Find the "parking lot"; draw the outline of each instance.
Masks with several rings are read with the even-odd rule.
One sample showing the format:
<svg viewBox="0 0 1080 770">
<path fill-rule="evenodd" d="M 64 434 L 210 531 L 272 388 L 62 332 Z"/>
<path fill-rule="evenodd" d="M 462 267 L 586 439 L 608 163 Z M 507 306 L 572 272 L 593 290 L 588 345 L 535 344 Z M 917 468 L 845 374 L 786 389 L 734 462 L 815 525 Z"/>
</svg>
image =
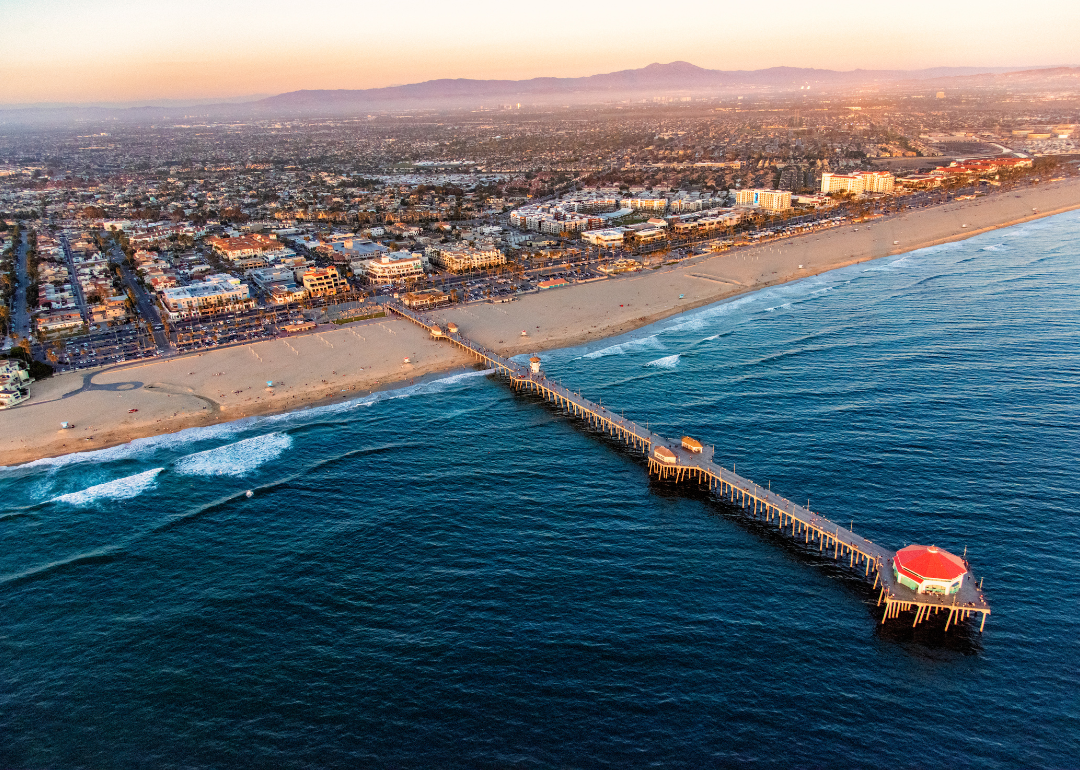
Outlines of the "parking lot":
<svg viewBox="0 0 1080 770">
<path fill-rule="evenodd" d="M 153 340 L 141 325 L 130 324 L 108 328 L 93 330 L 87 334 L 68 338 L 58 345 L 52 347 L 57 351 L 58 359 L 56 365 L 60 371 L 71 371 L 129 361 L 157 355 L 158 352 Z"/>
</svg>

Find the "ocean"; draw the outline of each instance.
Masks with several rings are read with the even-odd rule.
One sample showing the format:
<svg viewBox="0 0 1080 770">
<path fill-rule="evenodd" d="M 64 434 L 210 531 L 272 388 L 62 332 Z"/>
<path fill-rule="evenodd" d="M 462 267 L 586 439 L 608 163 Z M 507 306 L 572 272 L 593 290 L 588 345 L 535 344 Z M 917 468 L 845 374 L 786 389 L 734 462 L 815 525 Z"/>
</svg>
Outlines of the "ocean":
<svg viewBox="0 0 1080 770">
<path fill-rule="evenodd" d="M 24 768 L 139 767 L 700 767 L 705 766 L 1078 767 L 1080 752 L 1078 544 L 1080 497 L 1080 213 L 1074 212 L 800 280 L 676 316 L 623 337 L 540 354 L 548 376 L 673 438 L 686 433 L 716 446 L 716 461 L 893 549 L 919 542 L 967 553 L 993 609 L 983 634 L 972 621 L 944 633 L 944 617 L 912 629 L 910 614 L 882 625 L 875 592 L 855 575 L 699 491 L 650 481 L 643 458 L 478 370 L 328 406 L 214 426 L 0 470 L 0 766 Z"/>
</svg>

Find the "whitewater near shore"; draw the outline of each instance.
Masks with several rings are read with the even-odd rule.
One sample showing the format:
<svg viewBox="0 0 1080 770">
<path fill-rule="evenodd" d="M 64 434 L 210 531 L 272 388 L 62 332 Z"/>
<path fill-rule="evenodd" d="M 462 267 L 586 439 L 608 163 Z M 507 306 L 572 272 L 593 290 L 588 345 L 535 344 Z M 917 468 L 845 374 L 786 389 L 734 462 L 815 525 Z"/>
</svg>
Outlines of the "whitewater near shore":
<svg viewBox="0 0 1080 770">
<path fill-rule="evenodd" d="M 32 385 L 30 402 L 0 414 L 0 465 L 15 465 L 42 458 L 116 445 L 140 438 L 367 395 L 374 391 L 474 365 L 472 360 L 453 347 L 427 338 L 420 328 L 400 319 L 386 318 L 299 336 L 88 372 L 64 374 Z M 966 201 L 695 259 L 672 266 L 523 297 L 512 304 L 455 306 L 437 314 L 458 324 L 465 335 L 508 356 L 565 347 L 631 331 L 668 316 L 768 286 L 777 285 L 856 263 L 922 248 L 1080 207 L 1080 181 L 1068 181 Z M 62 421 L 74 426 L 63 431 Z"/>
</svg>

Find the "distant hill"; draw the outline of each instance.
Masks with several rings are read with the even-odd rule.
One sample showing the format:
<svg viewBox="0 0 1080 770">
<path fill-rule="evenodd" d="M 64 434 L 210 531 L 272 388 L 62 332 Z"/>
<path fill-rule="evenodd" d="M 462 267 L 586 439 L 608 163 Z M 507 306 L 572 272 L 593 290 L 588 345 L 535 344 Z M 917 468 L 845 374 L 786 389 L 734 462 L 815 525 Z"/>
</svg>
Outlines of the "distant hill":
<svg viewBox="0 0 1080 770">
<path fill-rule="evenodd" d="M 1055 67 L 1049 68 L 1014 70 L 1002 72 L 986 72 L 935 77 L 927 81 L 925 85 L 941 86 L 1006 88 L 1013 87 L 1048 87 L 1052 88 L 1075 87 L 1080 84 L 1080 67 Z"/>
<path fill-rule="evenodd" d="M 705 69 L 686 62 L 678 61 L 666 64 L 654 63 L 642 68 L 576 78 L 544 77 L 518 81 L 508 80 L 441 79 L 413 84 L 361 90 L 301 90 L 270 97 L 252 103 L 253 108 L 270 112 L 306 112 L 324 110 L 335 112 L 355 108 L 379 109 L 483 100 L 554 100 L 564 97 L 576 102 L 598 97 L 657 95 L 674 91 L 693 93 L 745 87 L 765 87 L 773 89 L 798 88 L 802 86 L 828 87 L 992 74 L 1008 72 L 1010 68 L 936 68 L 920 70 L 864 70 L 842 71 L 787 67 L 731 71 Z"/>
</svg>

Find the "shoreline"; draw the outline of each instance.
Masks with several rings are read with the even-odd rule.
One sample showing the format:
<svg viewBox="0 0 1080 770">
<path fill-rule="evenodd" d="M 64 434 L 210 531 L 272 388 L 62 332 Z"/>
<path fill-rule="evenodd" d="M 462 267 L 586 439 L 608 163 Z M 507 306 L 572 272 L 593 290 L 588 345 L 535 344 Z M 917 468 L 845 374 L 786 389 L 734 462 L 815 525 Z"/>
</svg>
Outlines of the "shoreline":
<svg viewBox="0 0 1080 770">
<path fill-rule="evenodd" d="M 0 414 L 6 429 L 0 440 L 0 466 L 16 466 L 39 459 L 108 448 L 144 438 L 253 417 L 302 410 L 417 384 L 477 368 L 471 357 L 425 337 L 417 327 L 400 319 L 388 318 L 345 325 L 303 335 L 56 376 L 32 385 L 31 401 Z M 452 306 L 430 314 L 456 322 L 466 335 L 506 356 L 577 346 L 629 333 L 670 317 L 746 294 L 857 264 L 969 238 L 1080 208 L 1080 180 L 1067 181 L 909 212 L 706 255 L 656 269 L 524 296 L 511 303 Z M 64 420 L 74 424 L 70 430 L 49 430 Z"/>
</svg>

